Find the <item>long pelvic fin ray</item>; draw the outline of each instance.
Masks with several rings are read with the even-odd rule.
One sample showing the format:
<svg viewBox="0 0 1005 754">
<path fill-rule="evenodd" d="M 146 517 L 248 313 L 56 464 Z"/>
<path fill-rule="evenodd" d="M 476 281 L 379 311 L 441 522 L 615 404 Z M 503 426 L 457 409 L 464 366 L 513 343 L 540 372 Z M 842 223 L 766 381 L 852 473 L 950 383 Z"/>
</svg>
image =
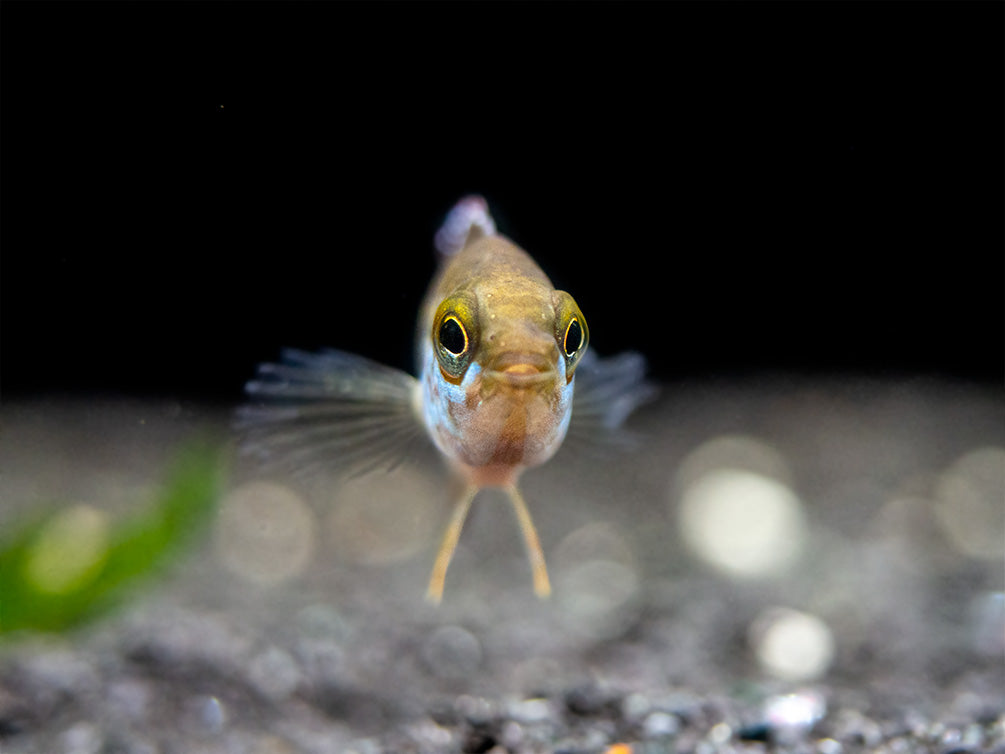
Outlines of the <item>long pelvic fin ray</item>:
<svg viewBox="0 0 1005 754">
<path fill-rule="evenodd" d="M 439 604 L 442 600 L 447 570 L 454 554 L 465 521 L 472 502 L 478 490 L 477 486 L 467 486 L 456 503 L 436 556 L 427 591 L 427 599 L 434 604 Z"/>
<path fill-rule="evenodd" d="M 551 595 L 551 588 L 544 555 L 537 532 L 524 499 L 516 486 L 512 486 L 506 489 L 517 518 L 526 547 L 528 557 L 532 570 L 535 595 L 543 599 Z"/>
</svg>

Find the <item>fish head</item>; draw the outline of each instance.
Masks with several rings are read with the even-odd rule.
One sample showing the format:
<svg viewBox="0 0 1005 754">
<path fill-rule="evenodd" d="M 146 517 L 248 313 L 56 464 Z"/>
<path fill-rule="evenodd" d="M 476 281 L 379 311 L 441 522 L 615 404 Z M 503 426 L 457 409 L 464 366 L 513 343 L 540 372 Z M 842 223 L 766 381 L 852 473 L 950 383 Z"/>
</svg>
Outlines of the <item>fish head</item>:
<svg viewBox="0 0 1005 754">
<path fill-rule="evenodd" d="M 479 484 L 506 483 L 520 469 L 542 463 L 553 455 L 565 436 L 571 412 L 575 369 L 588 345 L 589 334 L 585 318 L 572 296 L 543 282 L 521 278 L 516 286 L 506 276 L 474 281 L 451 292 L 441 300 L 432 319 L 425 377 L 425 418 L 434 440 L 446 455 L 469 471 Z"/>
</svg>

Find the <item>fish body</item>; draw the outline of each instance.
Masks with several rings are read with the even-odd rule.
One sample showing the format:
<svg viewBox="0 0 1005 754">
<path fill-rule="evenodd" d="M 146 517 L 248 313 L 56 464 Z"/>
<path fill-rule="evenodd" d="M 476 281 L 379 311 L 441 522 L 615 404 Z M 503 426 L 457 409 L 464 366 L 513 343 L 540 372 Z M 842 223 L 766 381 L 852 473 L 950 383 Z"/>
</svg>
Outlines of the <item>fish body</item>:
<svg viewBox="0 0 1005 754">
<path fill-rule="evenodd" d="M 586 348 L 585 321 L 569 295 L 555 290 L 544 273 L 525 252 L 499 235 L 479 238 L 447 260 L 429 292 L 423 310 L 419 354 L 422 419 L 433 442 L 469 481 L 480 486 L 507 486 L 515 482 L 520 470 L 546 462 L 558 449 L 566 433 L 571 415 L 575 363 L 561 351 L 568 322 L 555 321 L 570 309 L 576 310 L 583 334 L 577 346 L 577 359 Z M 446 327 L 446 335 L 460 327 L 464 349 L 460 365 L 439 334 Z"/>
<path fill-rule="evenodd" d="M 286 351 L 283 364 L 264 364 L 246 391 L 265 402 L 244 409 L 241 423 L 250 433 L 250 446 L 266 455 L 320 456 L 336 466 L 362 460 L 392 461 L 421 427 L 464 483 L 437 555 L 427 594 L 434 603 L 441 599 L 448 566 L 472 500 L 483 487 L 502 487 L 510 498 L 528 550 L 537 594 L 544 597 L 551 591 L 543 554 L 527 507 L 517 485 L 522 470 L 545 463 L 559 449 L 572 423 L 577 366 L 592 374 L 592 389 L 584 399 L 583 423 L 612 428 L 653 392 L 644 378 L 644 361 L 634 354 L 607 361 L 585 360 L 590 335 L 584 315 L 570 294 L 555 289 L 543 271 L 526 252 L 498 233 L 483 198 L 467 197 L 456 204 L 435 238 L 442 260 L 419 313 L 416 344 L 419 379 L 339 350 L 314 354 Z"/>
</svg>

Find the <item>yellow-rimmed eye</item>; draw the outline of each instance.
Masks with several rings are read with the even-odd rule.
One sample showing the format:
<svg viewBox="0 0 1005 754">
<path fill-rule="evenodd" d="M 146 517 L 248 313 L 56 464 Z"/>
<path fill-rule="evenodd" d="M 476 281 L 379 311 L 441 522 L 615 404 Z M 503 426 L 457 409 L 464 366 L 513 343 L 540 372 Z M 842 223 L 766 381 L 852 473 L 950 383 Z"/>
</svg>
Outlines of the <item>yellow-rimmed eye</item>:
<svg viewBox="0 0 1005 754">
<path fill-rule="evenodd" d="M 553 296 L 553 304 L 555 308 L 555 337 L 566 363 L 566 380 L 571 380 L 576 366 L 586 349 L 589 341 L 589 330 L 584 316 L 572 296 L 563 291 L 554 291 Z"/>
<path fill-rule="evenodd" d="M 566 329 L 563 345 L 563 349 L 565 357 L 572 357 L 581 348 L 584 343 L 585 337 L 583 329 L 578 317 L 573 316 Z"/>
<path fill-rule="evenodd" d="M 442 322 L 439 329 L 439 339 L 441 347 L 454 356 L 462 356 L 469 346 L 469 342 L 467 334 L 460 320 L 455 315 L 451 314 L 445 317 Z"/>
<path fill-rule="evenodd" d="M 439 306 L 433 321 L 432 338 L 434 346 L 434 352 L 443 374 L 449 381 L 456 383 L 460 381 L 474 357 L 478 342 L 477 303 L 473 296 L 461 293 L 447 298 Z"/>
</svg>

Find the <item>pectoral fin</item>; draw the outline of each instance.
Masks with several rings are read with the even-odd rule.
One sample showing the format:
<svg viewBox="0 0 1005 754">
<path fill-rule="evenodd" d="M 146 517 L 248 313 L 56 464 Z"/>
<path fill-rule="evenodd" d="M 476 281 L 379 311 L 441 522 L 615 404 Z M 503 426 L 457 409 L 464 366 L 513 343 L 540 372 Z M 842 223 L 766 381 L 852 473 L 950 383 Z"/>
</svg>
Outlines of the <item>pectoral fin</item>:
<svg viewBox="0 0 1005 754">
<path fill-rule="evenodd" d="M 584 355 L 576 369 L 572 416 L 566 443 L 581 446 L 601 448 L 606 445 L 631 443 L 631 436 L 622 426 L 627 417 L 639 407 L 655 399 L 659 391 L 654 383 L 646 379 L 646 363 L 643 356 L 635 352 L 626 352 L 603 359 L 590 350 Z"/>
<path fill-rule="evenodd" d="M 260 364 L 256 378 L 246 384 L 246 391 L 253 401 L 237 410 L 235 425 L 241 436 L 241 451 L 256 455 L 265 464 L 297 471 L 322 467 L 341 474 L 356 475 L 384 466 L 393 467 L 407 456 L 410 445 L 424 434 L 413 409 L 417 380 L 406 373 L 353 354 L 333 350 L 311 353 L 291 349 L 283 351 L 281 363 Z"/>
</svg>

